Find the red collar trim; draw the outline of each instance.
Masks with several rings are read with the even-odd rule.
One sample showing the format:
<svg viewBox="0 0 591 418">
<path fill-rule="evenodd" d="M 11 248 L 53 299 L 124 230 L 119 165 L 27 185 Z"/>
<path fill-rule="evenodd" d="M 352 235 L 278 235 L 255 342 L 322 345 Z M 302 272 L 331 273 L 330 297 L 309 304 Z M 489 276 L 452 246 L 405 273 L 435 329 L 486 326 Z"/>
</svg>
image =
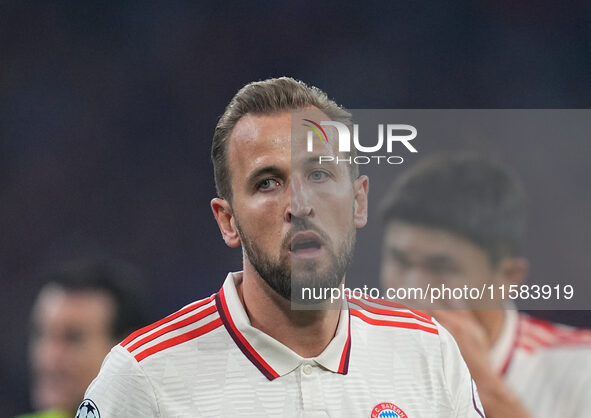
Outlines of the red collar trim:
<svg viewBox="0 0 591 418">
<path fill-rule="evenodd" d="M 232 338 L 238 347 L 249 360 L 264 374 L 267 379 L 272 380 L 280 376 L 256 351 L 248 342 L 244 336 L 240 332 L 235 325 L 231 317 L 225 298 L 223 286 L 215 297 L 217 308 L 223 323 Z"/>
</svg>

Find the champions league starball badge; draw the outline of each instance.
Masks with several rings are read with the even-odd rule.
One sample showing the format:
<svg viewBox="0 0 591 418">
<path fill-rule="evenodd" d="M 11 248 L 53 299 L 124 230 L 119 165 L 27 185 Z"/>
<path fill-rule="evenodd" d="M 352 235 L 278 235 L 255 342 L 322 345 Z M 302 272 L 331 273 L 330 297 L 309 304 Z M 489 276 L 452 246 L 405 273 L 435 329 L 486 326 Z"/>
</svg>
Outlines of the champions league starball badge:
<svg viewBox="0 0 591 418">
<path fill-rule="evenodd" d="M 94 402 L 88 399 L 83 400 L 78 409 L 75 418 L 100 418 L 100 414 L 98 409 Z"/>
</svg>

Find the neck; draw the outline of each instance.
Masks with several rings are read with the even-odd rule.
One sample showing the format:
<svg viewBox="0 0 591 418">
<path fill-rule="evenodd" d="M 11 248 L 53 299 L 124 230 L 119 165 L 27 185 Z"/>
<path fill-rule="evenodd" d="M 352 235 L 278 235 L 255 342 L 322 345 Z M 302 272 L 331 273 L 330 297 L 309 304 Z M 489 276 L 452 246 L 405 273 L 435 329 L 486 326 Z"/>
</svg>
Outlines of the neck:
<svg viewBox="0 0 591 418">
<path fill-rule="evenodd" d="M 245 266 L 242 282 L 237 286 L 237 292 L 249 318 L 252 326 L 272 337 L 301 356 L 306 358 L 315 357 L 322 353 L 335 335 L 340 315 L 340 309 L 298 310 L 293 310 L 290 302 L 273 291 L 251 266 Z"/>
</svg>

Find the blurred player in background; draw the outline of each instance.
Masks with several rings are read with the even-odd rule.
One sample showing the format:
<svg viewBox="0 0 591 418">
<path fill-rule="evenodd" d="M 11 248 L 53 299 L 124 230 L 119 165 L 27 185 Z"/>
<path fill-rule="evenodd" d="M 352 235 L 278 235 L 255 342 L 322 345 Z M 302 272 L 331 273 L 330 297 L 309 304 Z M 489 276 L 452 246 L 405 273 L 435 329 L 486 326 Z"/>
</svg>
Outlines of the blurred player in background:
<svg viewBox="0 0 591 418">
<path fill-rule="evenodd" d="M 297 288 L 340 289 L 353 253 L 356 230 L 366 224 L 368 179 L 349 164 L 319 163 L 319 155 L 346 157 L 337 151 L 336 130 L 322 136 L 319 121 L 338 121 L 349 125 L 351 115 L 318 90 L 288 77 L 251 83 L 237 93 L 218 122 L 211 149 L 218 195 L 210 204 L 226 245 L 243 249 L 243 272 L 229 273 L 220 291 L 130 335 L 110 352 L 98 376 L 90 386 L 79 409 L 79 417 L 211 417 L 304 417 L 482 417 L 480 402 L 466 366 L 452 337 L 427 315 L 358 301 L 350 306 L 340 298 L 333 309 L 325 309 L 326 298 L 301 300 Z M 307 125 L 319 128 L 311 151 L 306 145 Z M 308 310 L 292 310 L 292 299 L 308 305 Z"/>
<path fill-rule="evenodd" d="M 442 283 L 460 286 L 466 284 L 479 286 L 485 283 L 521 284 L 527 276 L 528 262 L 521 254 L 525 223 L 524 195 L 518 182 L 506 169 L 488 158 L 472 154 L 450 155 L 428 158 L 397 178 L 382 206 L 385 224 L 381 280 L 385 288 L 438 286 Z M 545 322 L 517 312 L 514 306 L 501 304 L 496 310 L 489 305 L 460 310 L 448 309 L 431 312 L 454 336 L 477 384 L 486 414 L 490 417 L 520 417 L 535 416 L 588 417 L 591 410 L 591 332 Z"/>
<path fill-rule="evenodd" d="M 31 316 L 30 365 L 32 374 L 31 401 L 37 412 L 20 418 L 50 418 L 73 417 L 88 385 L 97 374 L 104 358 L 111 348 L 132 330 L 144 324 L 142 298 L 138 293 L 138 273 L 130 266 L 121 262 L 84 260 L 65 264 L 49 275 L 36 300 Z"/>
</svg>

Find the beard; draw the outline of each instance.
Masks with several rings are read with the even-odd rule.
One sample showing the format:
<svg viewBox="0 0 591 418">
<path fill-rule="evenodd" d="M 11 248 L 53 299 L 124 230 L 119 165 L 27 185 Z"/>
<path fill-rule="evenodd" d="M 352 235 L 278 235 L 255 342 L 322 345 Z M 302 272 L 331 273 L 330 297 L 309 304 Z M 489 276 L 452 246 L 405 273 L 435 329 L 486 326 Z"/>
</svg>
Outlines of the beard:
<svg viewBox="0 0 591 418">
<path fill-rule="evenodd" d="M 317 289 L 315 294 L 321 294 L 324 289 L 334 288 L 339 286 L 351 262 L 355 241 L 355 228 L 352 222 L 345 239 L 334 252 L 335 246 L 331 245 L 332 241 L 328 235 L 304 218 L 292 218 L 292 225 L 288 234 L 282 240 L 278 259 L 274 260 L 267 254 L 242 230 L 237 219 L 235 217 L 237 230 L 247 257 L 257 273 L 276 293 L 285 299 L 304 304 L 311 304 L 324 302 L 326 300 L 310 300 L 301 298 L 303 288 Z M 330 260 L 326 268 L 320 270 L 317 261 L 298 261 L 296 265 L 292 265 L 288 251 L 291 241 L 291 234 L 310 229 L 320 235 L 329 254 L 328 259 Z M 331 292 L 326 292 L 328 297 Z"/>
</svg>

